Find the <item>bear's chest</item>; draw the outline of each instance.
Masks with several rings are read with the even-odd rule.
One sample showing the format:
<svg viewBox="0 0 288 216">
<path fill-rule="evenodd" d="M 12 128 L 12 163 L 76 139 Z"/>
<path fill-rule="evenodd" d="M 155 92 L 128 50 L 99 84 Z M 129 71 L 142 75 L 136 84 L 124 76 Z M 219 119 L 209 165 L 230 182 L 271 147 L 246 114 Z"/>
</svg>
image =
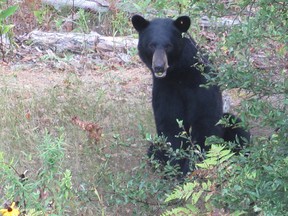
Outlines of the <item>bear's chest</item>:
<svg viewBox="0 0 288 216">
<path fill-rule="evenodd" d="M 171 103 L 176 103 L 179 107 L 181 106 L 186 107 L 189 105 L 187 104 L 195 103 L 197 99 L 201 93 L 202 89 L 197 85 L 190 82 L 188 82 L 184 80 L 177 80 L 166 82 L 168 81 L 157 81 L 159 80 L 153 82 L 152 99 L 154 102 L 158 102 L 162 101 L 162 103 L 164 102 L 171 101 Z"/>
</svg>

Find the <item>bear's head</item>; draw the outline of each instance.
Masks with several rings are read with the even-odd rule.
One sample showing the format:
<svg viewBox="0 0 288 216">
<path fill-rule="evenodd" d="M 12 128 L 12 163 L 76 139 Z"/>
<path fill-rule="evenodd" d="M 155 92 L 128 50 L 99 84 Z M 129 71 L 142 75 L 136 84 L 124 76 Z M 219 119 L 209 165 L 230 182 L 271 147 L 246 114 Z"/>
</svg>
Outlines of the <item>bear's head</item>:
<svg viewBox="0 0 288 216">
<path fill-rule="evenodd" d="M 164 78 L 167 74 L 168 68 L 172 66 L 178 59 L 181 54 L 183 47 L 183 42 L 182 33 L 187 32 L 190 26 L 191 22 L 189 16 L 180 16 L 175 20 L 166 18 L 161 20 L 160 18 L 149 21 L 139 15 L 134 15 L 132 18 L 132 24 L 139 34 L 139 39 L 138 48 L 140 57 L 142 60 L 153 73 L 156 78 Z"/>
</svg>

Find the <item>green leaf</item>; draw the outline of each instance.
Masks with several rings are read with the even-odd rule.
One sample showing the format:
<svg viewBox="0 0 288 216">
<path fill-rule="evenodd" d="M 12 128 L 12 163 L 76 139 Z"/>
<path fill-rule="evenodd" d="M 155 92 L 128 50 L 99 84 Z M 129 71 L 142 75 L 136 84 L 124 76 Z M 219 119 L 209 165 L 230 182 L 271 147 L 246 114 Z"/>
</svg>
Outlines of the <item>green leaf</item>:
<svg viewBox="0 0 288 216">
<path fill-rule="evenodd" d="M 200 212 L 199 211 L 197 207 L 195 205 L 191 204 L 186 204 L 187 210 L 188 208 L 191 212 L 196 213 Z"/>
<path fill-rule="evenodd" d="M 2 34 L 2 35 L 7 33 L 15 26 L 13 25 L 2 25 L 4 26 L 0 26 L 0 34 Z"/>
<path fill-rule="evenodd" d="M 207 194 L 204 199 L 205 202 L 208 202 L 212 196 L 214 194 L 211 193 L 209 194 Z"/>
<path fill-rule="evenodd" d="M 203 192 L 201 189 L 199 192 L 195 193 L 192 194 L 192 204 L 198 204 L 196 203 L 200 200 L 199 199 L 201 196 Z"/>
<path fill-rule="evenodd" d="M 229 154 L 224 156 L 223 155 L 219 161 L 220 165 L 221 164 L 231 158 L 234 154 L 235 153 L 231 153 Z"/>
<path fill-rule="evenodd" d="M 0 12 L 0 20 L 3 20 L 12 15 L 17 11 L 19 7 L 17 5 L 13 5 L 15 6 L 12 6 Z"/>
</svg>

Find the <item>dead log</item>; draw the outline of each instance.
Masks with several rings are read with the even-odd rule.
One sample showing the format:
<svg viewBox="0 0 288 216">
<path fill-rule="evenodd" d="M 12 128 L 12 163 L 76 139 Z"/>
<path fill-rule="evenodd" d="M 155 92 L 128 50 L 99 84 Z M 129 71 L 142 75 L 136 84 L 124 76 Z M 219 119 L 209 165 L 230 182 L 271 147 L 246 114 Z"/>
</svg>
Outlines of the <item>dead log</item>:
<svg viewBox="0 0 288 216">
<path fill-rule="evenodd" d="M 60 33 L 44 32 L 35 30 L 30 33 L 29 34 L 27 39 L 30 41 L 32 46 L 35 46 L 42 50 L 51 50 L 56 53 L 70 52 L 78 54 L 85 52 L 101 52 L 99 53 L 108 52 L 115 52 L 126 53 L 129 49 L 137 47 L 137 40 L 131 36 L 123 37 L 119 37 L 103 36 L 95 32 L 92 32 L 88 34 L 80 33 L 75 33 L 71 32 L 67 33 Z"/>
<path fill-rule="evenodd" d="M 54 6 L 57 10 L 59 10 L 64 7 L 73 7 L 91 10 L 97 12 L 107 12 L 109 9 L 109 4 L 107 1 L 103 0 L 42 0 L 42 3 Z"/>
</svg>

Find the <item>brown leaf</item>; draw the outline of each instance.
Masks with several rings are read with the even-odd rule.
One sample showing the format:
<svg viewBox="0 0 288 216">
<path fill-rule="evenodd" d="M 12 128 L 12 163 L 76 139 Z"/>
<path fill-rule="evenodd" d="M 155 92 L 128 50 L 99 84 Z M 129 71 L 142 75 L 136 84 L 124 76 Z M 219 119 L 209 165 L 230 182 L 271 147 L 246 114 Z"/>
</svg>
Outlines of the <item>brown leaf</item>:
<svg viewBox="0 0 288 216">
<path fill-rule="evenodd" d="M 99 142 L 102 134 L 102 127 L 94 123 L 84 121 L 80 120 L 77 116 L 73 116 L 71 120 L 73 124 L 77 125 L 78 126 L 83 130 L 88 132 L 88 137 L 91 139 L 95 140 L 97 144 Z"/>
<path fill-rule="evenodd" d="M 25 116 L 26 119 L 29 120 L 31 119 L 31 115 L 30 111 L 26 111 Z"/>
</svg>

